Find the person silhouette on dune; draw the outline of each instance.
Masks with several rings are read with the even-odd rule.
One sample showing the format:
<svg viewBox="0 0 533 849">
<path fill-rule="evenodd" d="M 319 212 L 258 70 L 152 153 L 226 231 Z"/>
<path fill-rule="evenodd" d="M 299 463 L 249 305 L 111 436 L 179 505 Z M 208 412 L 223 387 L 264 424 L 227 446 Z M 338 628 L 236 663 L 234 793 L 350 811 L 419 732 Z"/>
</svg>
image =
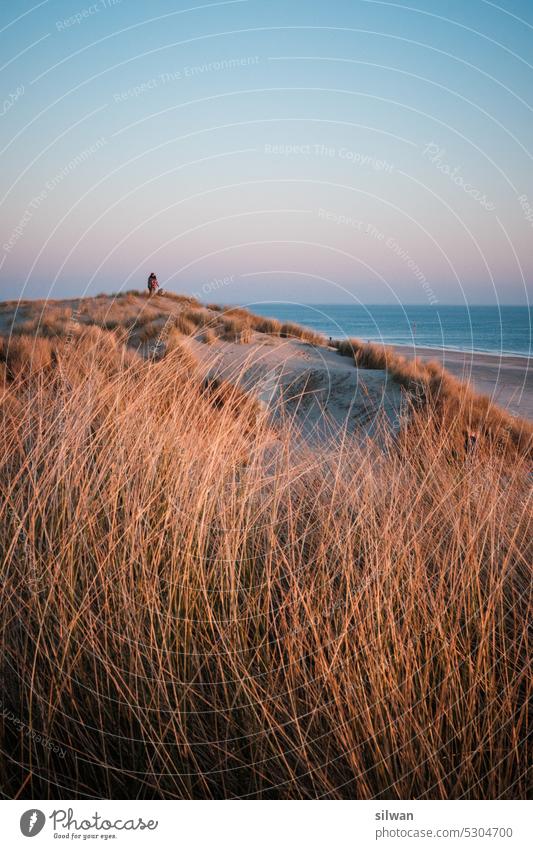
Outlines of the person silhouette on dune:
<svg viewBox="0 0 533 849">
<path fill-rule="evenodd" d="M 159 286 L 156 275 L 153 271 L 149 276 L 147 284 L 149 293 L 150 295 L 155 294 Z"/>
</svg>

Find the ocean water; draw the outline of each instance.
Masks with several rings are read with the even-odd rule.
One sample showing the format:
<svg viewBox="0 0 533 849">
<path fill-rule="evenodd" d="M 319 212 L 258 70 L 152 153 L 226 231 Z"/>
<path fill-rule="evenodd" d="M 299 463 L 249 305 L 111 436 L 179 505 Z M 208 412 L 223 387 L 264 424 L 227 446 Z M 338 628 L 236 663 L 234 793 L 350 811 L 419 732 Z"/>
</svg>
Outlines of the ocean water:
<svg viewBox="0 0 533 849">
<path fill-rule="evenodd" d="M 259 302 L 247 305 L 252 311 L 261 315 L 299 323 L 333 338 L 355 337 L 365 341 L 377 341 L 392 344 L 486 352 L 506 355 L 515 354 L 532 356 L 533 322 L 533 308 L 520 306 L 418 306 L 380 305 L 368 306 L 352 304 L 346 305 L 303 305 L 284 302 Z"/>
</svg>

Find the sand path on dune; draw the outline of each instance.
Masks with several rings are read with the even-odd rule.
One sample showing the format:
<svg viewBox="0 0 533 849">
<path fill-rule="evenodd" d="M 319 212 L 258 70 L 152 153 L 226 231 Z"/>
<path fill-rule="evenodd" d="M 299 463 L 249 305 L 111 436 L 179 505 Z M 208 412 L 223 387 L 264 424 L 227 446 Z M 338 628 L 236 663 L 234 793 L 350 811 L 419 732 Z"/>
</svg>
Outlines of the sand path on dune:
<svg viewBox="0 0 533 849">
<path fill-rule="evenodd" d="M 316 346 L 294 339 L 286 339 L 255 333 L 250 344 L 241 344 L 216 341 L 211 345 L 194 342 L 194 353 L 209 375 L 224 378 L 255 394 L 261 402 L 271 410 L 274 418 L 289 416 L 308 438 L 314 434 L 319 438 L 339 435 L 345 428 L 350 432 L 361 431 L 368 434 L 374 433 L 383 415 L 393 427 L 397 427 L 401 404 L 401 389 L 381 370 L 358 370 L 350 358 L 342 357 L 333 348 Z"/>
</svg>

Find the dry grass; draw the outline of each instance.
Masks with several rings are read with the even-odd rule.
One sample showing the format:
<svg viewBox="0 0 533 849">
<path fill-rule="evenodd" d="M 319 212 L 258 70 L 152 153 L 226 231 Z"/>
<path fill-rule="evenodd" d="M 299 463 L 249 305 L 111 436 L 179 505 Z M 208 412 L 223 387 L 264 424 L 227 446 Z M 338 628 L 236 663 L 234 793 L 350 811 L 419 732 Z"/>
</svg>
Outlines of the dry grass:
<svg viewBox="0 0 533 849">
<path fill-rule="evenodd" d="M 281 322 L 273 318 L 268 318 L 256 315 L 243 308 L 237 307 L 223 307 L 223 314 L 226 319 L 231 319 L 255 331 L 272 335 L 301 340 L 312 344 L 321 346 L 325 344 L 325 337 L 305 327 L 292 322 Z"/>
<path fill-rule="evenodd" d="M 196 309 L 188 309 L 183 312 L 183 317 L 195 326 L 200 328 L 212 325 L 214 320 L 213 316 L 209 310 L 205 308 L 198 308 Z"/>
<path fill-rule="evenodd" d="M 257 315 L 256 320 L 255 329 L 259 332 L 269 334 L 273 336 L 279 336 L 282 328 L 282 323 L 276 319 L 270 318 L 261 318 Z"/>
<path fill-rule="evenodd" d="M 165 357 L 170 358 L 173 363 L 179 362 L 181 368 L 191 376 L 195 375 L 197 363 L 186 338 L 176 328 L 172 328 L 169 332 L 165 342 Z"/>
<path fill-rule="evenodd" d="M 173 323 L 176 330 L 180 333 L 184 335 L 190 336 L 194 335 L 197 331 L 197 325 L 193 322 L 186 318 L 184 314 L 180 313 L 173 319 Z"/>
<path fill-rule="evenodd" d="M 24 334 L 34 336 L 38 335 L 50 338 L 61 336 L 67 334 L 71 323 L 72 311 L 70 308 L 48 306 L 39 310 L 35 309 L 29 311 L 29 317 L 22 321 L 17 322 L 13 325 L 12 332 L 15 334 Z M 28 313 L 27 308 L 24 312 Z"/>
<path fill-rule="evenodd" d="M 364 343 L 357 339 L 343 339 L 332 342 L 342 356 L 352 356 L 356 364 L 360 368 L 381 369 L 386 368 L 391 362 L 393 355 L 393 351 L 385 346 L 372 343 Z"/>
<path fill-rule="evenodd" d="M 186 306 L 197 307 L 201 308 L 202 304 L 195 297 L 186 295 L 182 295 L 169 291 L 165 289 L 164 294 L 165 298 L 169 298 L 175 302 L 181 305 Z"/>
<path fill-rule="evenodd" d="M 352 356 L 357 367 L 371 369 L 386 369 L 391 377 L 404 388 L 415 407 L 431 410 L 432 420 L 453 437 L 456 444 L 462 444 L 468 434 L 475 434 L 477 440 L 492 444 L 512 458 L 517 451 L 522 457 L 533 458 L 533 427 L 530 423 L 512 416 L 492 403 L 489 398 L 480 395 L 447 372 L 439 363 L 422 361 L 418 359 L 410 360 L 396 353 L 392 348 L 372 343 L 363 343 L 356 339 L 336 341 L 335 346 L 341 355 Z"/>
<path fill-rule="evenodd" d="M 8 340 L 0 336 L 0 360 L 5 366 L 5 376 L 7 380 L 12 380 L 19 376 L 33 375 L 52 365 L 53 349 L 48 339 L 24 334 L 17 335 Z"/>
<path fill-rule="evenodd" d="M 321 346 L 327 344 L 324 336 L 309 329 L 292 322 L 283 322 L 279 332 L 282 337 L 301 340 L 317 346 Z"/>
<path fill-rule="evenodd" d="M 232 318 L 239 321 L 252 325 L 256 317 L 248 310 L 246 308 L 233 306 L 224 306 L 222 309 L 223 317 Z"/>
<path fill-rule="evenodd" d="M 237 316 L 231 315 L 222 319 L 221 330 L 221 337 L 224 341 L 245 344 L 249 343 L 252 339 L 253 335 L 253 330 L 247 320 Z"/>
<path fill-rule="evenodd" d="M 152 321 L 143 322 L 139 335 L 140 342 L 148 342 L 160 336 L 163 328 L 163 323 L 158 320 L 150 320 Z"/>
<path fill-rule="evenodd" d="M 414 408 L 398 441 L 384 432 L 378 442 L 325 444 L 318 454 L 287 429 L 274 434 L 253 399 L 231 384 L 200 380 L 183 337 L 176 328 L 169 332 L 165 356 L 158 362 L 144 361 L 123 346 L 120 335 L 93 326 L 81 329 L 77 340 L 16 338 L 0 354 L 6 381 L 1 398 L 0 480 L 2 747 L 1 781 L 5 795 L 22 797 L 201 798 L 522 798 L 528 794 L 528 615 L 532 547 L 528 445 L 511 439 L 513 454 L 496 439 L 483 438 L 469 454 L 457 442 L 457 429 L 470 426 L 472 396 L 428 366 L 425 401 Z M 4 717 L 9 710 L 29 729 L 62 747 L 59 755 Z"/>
</svg>

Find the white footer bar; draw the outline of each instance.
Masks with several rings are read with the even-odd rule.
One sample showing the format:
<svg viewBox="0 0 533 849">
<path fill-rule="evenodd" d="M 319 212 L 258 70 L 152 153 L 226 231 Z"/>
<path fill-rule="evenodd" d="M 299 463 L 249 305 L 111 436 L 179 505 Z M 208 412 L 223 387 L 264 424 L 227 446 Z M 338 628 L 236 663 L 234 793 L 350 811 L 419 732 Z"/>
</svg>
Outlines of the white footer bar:
<svg viewBox="0 0 533 849">
<path fill-rule="evenodd" d="M 331 847 L 346 849 L 364 849 L 371 846 L 382 847 L 444 848 L 449 846 L 526 848 L 533 846 L 532 804 L 528 802 L 436 801 L 304 801 L 300 802 L 278 801 L 51 801 L 0 801 L 0 813 L 2 825 L 1 844 L 6 847 L 23 846 L 42 847 L 68 845 L 132 847 L 185 847 L 193 849 L 251 849 L 323 849 Z"/>
</svg>

